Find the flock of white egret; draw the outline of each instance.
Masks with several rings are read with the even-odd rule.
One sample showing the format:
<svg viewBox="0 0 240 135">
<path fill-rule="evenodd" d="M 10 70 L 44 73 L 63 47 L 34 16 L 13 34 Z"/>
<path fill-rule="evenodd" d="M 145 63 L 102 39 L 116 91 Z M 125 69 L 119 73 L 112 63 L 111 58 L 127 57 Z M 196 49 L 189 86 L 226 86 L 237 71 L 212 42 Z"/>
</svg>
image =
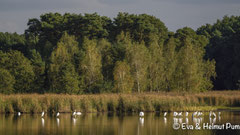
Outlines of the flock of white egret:
<svg viewBox="0 0 240 135">
<path fill-rule="evenodd" d="M 203 112 L 199 111 L 196 111 L 192 113 L 192 117 L 199 117 L 203 116 Z M 173 116 L 176 117 L 183 117 L 183 112 L 173 112 Z M 217 117 L 216 113 L 211 111 L 209 113 L 209 117 Z M 144 117 L 144 113 L 142 110 L 139 114 L 140 117 Z M 163 115 L 165 118 L 167 116 L 168 112 L 164 112 Z M 189 113 L 190 112 L 185 112 L 185 116 L 188 117 Z M 220 117 L 221 113 L 222 112 L 218 112 L 218 116 Z"/>
<path fill-rule="evenodd" d="M 216 123 L 216 119 L 218 115 L 219 122 L 221 118 L 221 112 L 216 113 L 216 112 L 211 111 L 209 112 L 205 112 L 205 114 L 203 112 L 199 111 L 194 111 L 196 112 L 192 112 L 191 117 L 192 115 L 192 119 L 194 123 L 199 123 L 203 121 L 203 117 L 204 115 L 209 115 L 209 119 L 210 123 Z M 185 116 L 185 123 L 188 124 L 188 119 L 190 112 L 176 112 L 174 111 L 172 114 L 173 118 L 173 122 L 176 123 L 182 123 L 183 121 L 183 117 Z M 140 118 L 140 123 L 143 124 L 144 120 L 144 113 L 142 110 L 139 114 Z M 171 115 L 171 113 L 168 114 L 168 112 L 163 112 L 164 120 L 165 125 L 167 122 L 167 115 Z M 183 114 L 185 113 L 185 115 Z"/>
<path fill-rule="evenodd" d="M 81 112 L 77 112 L 76 109 L 74 112 L 73 110 L 72 116 L 74 125 L 75 123 L 76 125 L 76 117 L 82 115 L 82 113 Z M 59 127 L 60 119 L 59 121 L 60 112 L 55 112 L 57 113 L 54 113 L 55 118 L 56 117 L 57 124 Z M 44 117 L 46 113 L 43 111 L 41 114 L 42 121 L 42 125 L 43 127 L 45 122 Z M 20 117 L 22 114 L 21 112 L 18 112 L 17 115 L 18 116 Z"/>
<path fill-rule="evenodd" d="M 81 112 L 77 112 L 76 109 L 72 114 L 73 117 L 80 116 L 82 113 Z M 60 112 L 56 112 L 55 116 L 58 117 L 60 116 Z M 44 117 L 45 116 L 45 112 L 44 111 L 41 113 L 41 117 Z M 23 114 L 20 112 L 18 112 L 17 115 L 20 116 Z"/>
<path fill-rule="evenodd" d="M 197 111 L 192 113 L 192 117 L 198 117 L 203 116 L 203 112 Z M 183 112 L 173 112 L 173 116 L 176 117 L 181 117 L 183 116 Z M 83 113 L 79 112 L 76 112 L 76 109 L 72 114 L 72 116 L 77 117 L 75 116 L 79 116 Z M 209 117 L 217 117 L 216 113 L 211 111 L 209 113 Z M 144 113 L 142 110 L 139 114 L 140 117 L 144 117 Z M 44 110 L 41 114 L 41 117 L 44 117 L 45 113 Z M 61 112 L 57 112 L 55 116 L 58 117 L 59 117 L 60 113 Z M 165 117 L 167 116 L 168 112 L 164 112 L 163 115 Z M 185 116 L 187 117 L 189 113 L 190 112 L 185 112 Z M 18 112 L 17 115 L 20 116 L 21 116 L 21 112 Z M 222 115 L 221 114 L 221 112 L 218 112 L 218 116 Z"/>
<path fill-rule="evenodd" d="M 217 114 L 215 112 L 211 111 L 209 113 L 207 112 L 206 111 L 204 115 L 204 113 L 200 111 L 194 111 L 191 116 L 194 123 L 198 123 L 202 122 L 203 116 L 208 114 L 209 116 L 210 123 L 215 123 L 216 121 Z M 182 123 L 182 120 L 184 116 L 185 116 L 185 122 L 188 123 L 188 119 L 190 112 L 174 112 L 172 114 L 174 123 Z M 82 113 L 75 110 L 75 111 L 72 112 L 72 116 L 74 124 L 76 123 L 76 117 L 82 115 Z M 144 113 L 142 110 L 140 113 L 139 111 L 140 123 L 141 124 L 145 123 L 144 122 Z M 165 125 L 167 121 L 167 116 L 170 115 L 171 115 L 171 113 L 165 112 L 163 112 L 164 120 Z M 57 123 L 59 126 L 59 120 L 60 112 L 58 112 L 54 113 L 54 115 L 57 119 Z M 46 113 L 43 110 L 42 114 L 41 112 L 42 122 L 44 126 L 44 117 Z M 218 112 L 218 118 L 220 121 L 221 112 Z M 18 116 L 20 117 L 23 114 L 20 112 L 18 112 L 17 115 Z M 183 114 L 185 113 L 185 115 Z"/>
</svg>

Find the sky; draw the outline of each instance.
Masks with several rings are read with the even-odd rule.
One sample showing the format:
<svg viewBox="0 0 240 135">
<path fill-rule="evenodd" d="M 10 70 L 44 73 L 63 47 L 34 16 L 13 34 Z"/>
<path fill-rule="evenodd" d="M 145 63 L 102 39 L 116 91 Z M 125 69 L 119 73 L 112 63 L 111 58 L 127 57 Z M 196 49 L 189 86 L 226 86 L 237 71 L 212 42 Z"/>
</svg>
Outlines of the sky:
<svg viewBox="0 0 240 135">
<path fill-rule="evenodd" d="M 97 12 L 98 14 L 112 18 L 116 17 L 119 12 L 126 12 L 134 14 L 142 14 L 144 13 L 155 16 L 165 23 L 170 31 L 176 31 L 176 30 L 187 26 L 192 28 L 196 30 L 199 27 L 207 23 L 212 24 L 226 15 L 230 16 L 235 15 L 240 16 L 240 0 L 0 0 L 0 32 L 16 32 L 22 34 L 27 27 L 28 19 L 33 18 L 38 18 L 42 14 L 50 12 L 58 12 L 63 14 L 67 12 L 70 13 L 82 14 L 87 13 L 92 13 Z"/>
</svg>

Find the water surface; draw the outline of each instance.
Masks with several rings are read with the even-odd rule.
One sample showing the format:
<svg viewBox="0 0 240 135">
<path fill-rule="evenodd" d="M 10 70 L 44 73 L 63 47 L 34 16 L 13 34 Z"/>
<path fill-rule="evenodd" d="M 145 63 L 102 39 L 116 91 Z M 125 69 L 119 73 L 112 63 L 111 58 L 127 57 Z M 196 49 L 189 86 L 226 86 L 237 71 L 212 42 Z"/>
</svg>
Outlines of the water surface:
<svg viewBox="0 0 240 135">
<path fill-rule="evenodd" d="M 182 117 L 173 117 L 173 113 L 169 113 L 165 118 L 162 113 L 145 113 L 145 116 L 141 118 L 136 114 L 127 114 L 105 113 L 90 113 L 84 114 L 75 118 L 68 113 L 65 114 L 61 113 L 59 118 L 52 116 L 49 114 L 42 119 L 41 114 L 23 114 L 19 116 L 12 114 L 0 114 L 0 134 L 3 135 L 46 135 L 143 135 L 178 134 L 182 135 L 189 134 L 193 135 L 195 134 L 200 135 L 229 134 L 240 134 L 240 112 L 233 112 L 225 111 L 219 116 L 217 111 L 216 113 L 216 118 L 212 117 L 210 120 L 209 117 L 208 112 L 203 112 L 205 116 L 192 118 L 192 112 L 186 117 L 184 112 Z M 224 124 L 226 126 L 227 123 L 231 124 L 235 129 L 226 129 L 226 127 L 222 129 L 203 129 L 203 124 L 216 125 L 220 125 Z M 201 129 L 195 129 L 197 123 Z M 194 127 L 194 129 L 186 129 L 188 124 L 188 128 Z M 183 124 L 186 127 L 182 127 Z M 239 125 L 239 129 L 236 129 L 238 127 Z"/>
</svg>

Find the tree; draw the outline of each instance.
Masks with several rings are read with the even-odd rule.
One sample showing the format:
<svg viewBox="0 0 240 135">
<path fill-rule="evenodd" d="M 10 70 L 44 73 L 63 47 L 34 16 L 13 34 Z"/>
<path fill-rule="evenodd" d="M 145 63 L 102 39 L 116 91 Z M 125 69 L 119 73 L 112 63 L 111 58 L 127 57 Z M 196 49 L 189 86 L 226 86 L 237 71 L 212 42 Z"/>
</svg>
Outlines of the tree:
<svg viewBox="0 0 240 135">
<path fill-rule="evenodd" d="M 14 77 L 5 69 L 0 68 L 0 83 L 1 81 L 0 86 L 0 93 L 6 94 L 10 94 L 13 93 L 14 89 L 14 85 L 15 81 Z"/>
<path fill-rule="evenodd" d="M 156 17 L 145 14 L 136 15 L 132 14 L 124 13 L 119 13 L 117 17 L 115 18 L 114 19 L 113 23 L 115 27 L 114 28 L 113 35 L 118 35 L 122 32 L 129 33 L 131 38 L 136 42 L 140 42 L 138 43 L 145 42 L 147 46 L 148 45 L 150 40 L 151 40 L 151 35 L 157 35 L 160 42 L 167 38 L 167 31 L 168 31 L 163 22 L 157 18 Z"/>
<path fill-rule="evenodd" d="M 152 35 L 151 40 L 149 47 L 149 51 L 150 55 L 148 72 L 149 80 L 149 88 L 151 92 L 154 91 L 159 91 L 161 89 L 164 82 L 163 77 L 164 77 L 163 75 L 164 67 L 163 50 L 163 46 L 158 44 L 158 38 Z"/>
<path fill-rule="evenodd" d="M 134 43 L 133 45 L 129 46 L 128 45 L 127 51 L 126 58 L 131 68 L 131 72 L 134 79 L 134 90 L 140 93 L 141 92 L 146 90 L 147 82 L 147 71 L 149 59 L 149 54 L 148 50 L 145 46 L 144 44 L 140 44 Z"/>
<path fill-rule="evenodd" d="M 30 60 L 27 59 L 21 52 L 17 51 L 11 51 L 7 53 L 4 53 L 0 51 L 0 68 L 2 68 L 8 70 L 11 75 L 15 78 L 14 88 L 14 92 L 16 93 L 20 93 L 33 92 L 32 90 L 32 86 L 34 79 L 35 75 Z"/>
<path fill-rule="evenodd" d="M 115 65 L 113 75 L 114 73 L 114 81 L 115 89 L 116 89 L 118 93 L 130 93 L 132 91 L 133 85 L 133 80 L 130 73 L 130 68 L 128 64 L 126 62 L 118 61 Z"/>
<path fill-rule="evenodd" d="M 28 48 L 26 44 L 26 41 L 23 35 L 20 35 L 16 33 L 7 33 L 9 32 L 4 33 L 0 32 L 0 50 L 4 51 L 5 52 L 12 50 L 17 50 L 21 52 L 26 56 L 28 52 Z"/>
<path fill-rule="evenodd" d="M 75 93 L 81 93 L 78 84 L 78 76 L 75 69 L 74 64 L 75 64 L 74 55 L 79 52 L 78 51 L 78 44 L 75 39 L 74 36 L 71 36 L 66 33 L 65 32 L 63 36 L 57 44 L 57 46 L 52 53 L 50 58 L 51 64 L 50 62 L 48 74 L 50 85 L 50 91 L 60 93 L 66 93 L 70 94 Z"/>
<path fill-rule="evenodd" d="M 98 92 L 99 88 L 98 87 L 101 82 L 103 78 L 101 71 L 102 67 L 101 56 L 101 54 L 97 47 L 97 43 L 96 40 L 90 40 L 86 38 L 85 37 L 83 44 L 83 51 L 82 49 L 83 56 L 81 60 L 80 65 L 81 76 L 83 80 L 83 84 L 82 85 L 86 91 L 84 92 L 94 92 L 92 93 Z"/>
<path fill-rule="evenodd" d="M 163 85 L 163 89 L 167 90 L 169 92 L 171 90 L 176 89 L 176 84 L 174 75 L 176 68 L 177 61 L 176 52 L 177 54 L 176 50 L 176 46 L 175 39 L 172 37 L 171 36 L 164 47 L 163 55 L 164 59 L 164 64 L 163 81 L 164 81 Z"/>
<path fill-rule="evenodd" d="M 184 43 L 184 45 L 180 50 L 178 54 L 178 58 L 179 58 L 176 72 L 177 76 L 177 82 L 178 88 L 184 91 L 190 92 L 191 91 L 199 91 L 199 89 L 201 81 L 201 74 L 199 74 L 199 67 L 197 59 L 197 55 L 193 48 L 193 46 L 190 42 L 189 39 L 186 39 Z"/>
<path fill-rule="evenodd" d="M 199 35 L 203 35 L 208 38 L 209 42 L 206 47 L 206 54 L 205 59 L 215 60 L 216 62 L 216 71 L 217 77 L 213 79 L 214 89 L 219 90 L 233 89 L 238 89 L 238 82 L 240 79 L 240 74 L 239 70 L 240 66 L 239 62 L 240 54 L 239 56 L 240 46 L 239 44 L 240 42 L 239 38 L 240 34 L 240 23 L 239 25 L 240 17 L 238 16 L 226 16 L 221 19 L 222 20 L 217 20 L 213 25 L 207 24 L 199 28 L 198 28 L 197 32 Z"/>
<path fill-rule="evenodd" d="M 102 73 L 105 81 L 108 81 L 113 80 L 113 71 L 114 65 L 113 61 L 112 46 L 110 42 L 109 42 L 105 39 L 101 39 L 97 41 L 97 49 L 99 50 L 102 57 Z"/>
<path fill-rule="evenodd" d="M 43 61 L 41 56 L 39 52 L 38 53 L 35 49 L 30 51 L 30 57 L 31 65 L 33 66 L 33 70 L 35 75 L 33 86 L 33 90 L 34 92 L 43 93 L 44 91 L 45 83 L 44 85 L 45 77 L 45 62 Z"/>
</svg>

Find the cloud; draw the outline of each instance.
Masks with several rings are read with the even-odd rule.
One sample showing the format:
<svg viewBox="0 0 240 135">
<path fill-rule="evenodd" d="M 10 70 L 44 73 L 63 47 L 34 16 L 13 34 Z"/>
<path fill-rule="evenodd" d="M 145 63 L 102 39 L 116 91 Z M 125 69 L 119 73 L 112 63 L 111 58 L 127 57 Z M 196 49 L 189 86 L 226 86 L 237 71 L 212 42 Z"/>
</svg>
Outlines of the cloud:
<svg viewBox="0 0 240 135">
<path fill-rule="evenodd" d="M 206 5 L 211 4 L 217 4 L 215 5 L 222 4 L 239 4 L 240 2 L 239 0 L 154 0 L 152 1 L 165 2 L 171 2 L 179 4 L 193 4 L 191 5 L 204 4 Z"/>
<path fill-rule="evenodd" d="M 239 15 L 240 13 L 239 6 L 240 8 L 240 0 L 0 0 L 0 31 L 5 31 L 23 33 L 27 26 L 26 26 L 28 19 L 33 17 L 38 18 L 41 14 L 49 12 L 58 12 L 63 13 L 67 12 L 72 13 L 91 13 L 96 12 L 102 15 L 107 16 L 112 18 L 117 16 L 118 12 L 127 12 L 137 14 L 147 13 L 148 14 L 153 15 L 161 19 L 171 31 L 174 31 L 185 26 L 191 27 L 195 29 L 202 25 L 206 23 L 214 23 L 217 19 L 221 19 L 225 15 Z"/>
<path fill-rule="evenodd" d="M 134 4 L 135 2 L 135 4 L 140 0 L 99 0 L 100 3 L 103 3 L 107 5 L 123 5 Z"/>
<path fill-rule="evenodd" d="M 8 12 L 21 11 L 25 11 L 44 10 L 52 10 L 65 9 L 69 9 L 74 8 L 72 9 L 81 8 L 85 9 L 88 8 L 97 7 L 101 6 L 97 1 L 93 0 L 54 0 L 1 0 L 0 3 L 0 11 L 3 12 Z"/>
</svg>

